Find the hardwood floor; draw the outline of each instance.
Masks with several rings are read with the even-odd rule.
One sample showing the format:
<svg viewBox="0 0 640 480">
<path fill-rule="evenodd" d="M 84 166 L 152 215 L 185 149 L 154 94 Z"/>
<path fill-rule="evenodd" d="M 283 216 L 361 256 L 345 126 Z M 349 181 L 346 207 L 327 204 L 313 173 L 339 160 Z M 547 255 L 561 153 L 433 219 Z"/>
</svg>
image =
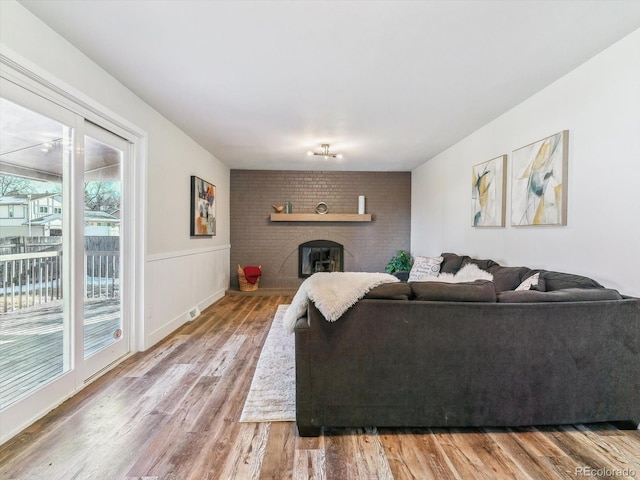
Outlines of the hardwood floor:
<svg viewBox="0 0 640 480">
<path fill-rule="evenodd" d="M 278 305 L 291 302 L 291 296 L 255 296 L 229 295 L 205 311 L 200 318 L 184 326 L 151 350 L 134 355 L 0 448 L 0 478 L 5 479 L 257 479 L 514 479 L 640 478 L 640 432 L 620 430 L 608 424 L 506 429 L 330 429 L 318 438 L 298 438 L 293 422 L 261 423 L 238 423 L 261 348 Z"/>
</svg>

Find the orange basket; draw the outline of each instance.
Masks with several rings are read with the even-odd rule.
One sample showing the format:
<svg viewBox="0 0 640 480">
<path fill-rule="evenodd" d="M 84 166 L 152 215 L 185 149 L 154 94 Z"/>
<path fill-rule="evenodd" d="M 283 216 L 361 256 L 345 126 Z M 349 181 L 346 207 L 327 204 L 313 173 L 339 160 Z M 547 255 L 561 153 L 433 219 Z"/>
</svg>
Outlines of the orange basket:
<svg viewBox="0 0 640 480">
<path fill-rule="evenodd" d="M 239 287 L 240 291 L 254 291 L 258 290 L 259 282 L 260 279 L 259 276 L 255 284 L 250 283 L 246 279 L 243 268 L 239 264 L 237 270 L 239 282 Z M 261 268 L 261 266 L 258 267 Z"/>
</svg>

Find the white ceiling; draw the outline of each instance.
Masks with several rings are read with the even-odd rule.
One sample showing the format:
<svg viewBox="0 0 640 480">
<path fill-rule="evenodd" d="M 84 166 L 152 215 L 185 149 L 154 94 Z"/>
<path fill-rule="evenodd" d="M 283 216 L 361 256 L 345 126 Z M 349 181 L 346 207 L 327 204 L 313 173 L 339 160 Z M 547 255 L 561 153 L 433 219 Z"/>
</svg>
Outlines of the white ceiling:
<svg viewBox="0 0 640 480">
<path fill-rule="evenodd" d="M 232 169 L 357 170 L 410 170 L 436 155 L 640 27 L 640 1 L 312 1 L 102 0 L 21 0 L 22 4 Z M 333 151 L 343 153 L 343 160 L 306 156 L 306 151 L 327 142 Z"/>
</svg>

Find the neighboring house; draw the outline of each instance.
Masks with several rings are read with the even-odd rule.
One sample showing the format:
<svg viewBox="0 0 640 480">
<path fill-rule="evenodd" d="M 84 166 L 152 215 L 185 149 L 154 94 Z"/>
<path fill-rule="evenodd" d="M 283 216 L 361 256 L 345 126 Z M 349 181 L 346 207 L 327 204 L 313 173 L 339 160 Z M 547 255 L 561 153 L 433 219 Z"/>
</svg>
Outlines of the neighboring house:
<svg viewBox="0 0 640 480">
<path fill-rule="evenodd" d="M 84 230 L 85 236 L 119 236 L 120 232 L 120 227 L 121 219 L 109 213 L 97 211 L 84 211 Z"/>
<path fill-rule="evenodd" d="M 20 195 L 13 195 L 0 197 L 0 237 L 39 237 L 60 236 L 62 232 L 62 198 L 60 194 L 46 194 Z M 105 212 L 95 211 L 84 211 L 85 236 L 119 236 L 120 228 L 120 218 Z"/>
<path fill-rule="evenodd" d="M 45 193 L 41 194 L 25 194 L 4 196 L 0 197 L 0 236 L 5 237 L 15 236 L 36 237 L 55 236 L 61 234 L 62 196 L 58 193 Z M 56 217 L 47 221 L 43 220 L 49 217 Z"/>
</svg>

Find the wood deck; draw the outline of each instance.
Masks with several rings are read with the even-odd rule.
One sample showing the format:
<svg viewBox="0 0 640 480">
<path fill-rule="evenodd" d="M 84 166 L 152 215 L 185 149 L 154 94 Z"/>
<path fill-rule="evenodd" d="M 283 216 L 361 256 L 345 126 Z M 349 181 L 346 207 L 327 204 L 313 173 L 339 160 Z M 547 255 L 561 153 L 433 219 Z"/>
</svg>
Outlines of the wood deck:
<svg viewBox="0 0 640 480">
<path fill-rule="evenodd" d="M 0 479 L 63 479 L 182 480 L 319 479 L 334 480 L 477 479 L 574 480 L 587 477 L 628 479 L 640 477 L 640 431 L 626 431 L 609 424 L 573 425 L 504 429 L 387 428 L 325 429 L 319 438 L 299 438 L 294 422 L 240 423 L 239 418 L 269 326 L 279 304 L 290 303 L 292 297 L 228 295 L 148 351 L 136 353 L 17 436 L 0 447 Z"/>
<path fill-rule="evenodd" d="M 53 301 L 47 303 L 6 313 L 0 315 L 0 408 L 7 406 L 18 398 L 38 388 L 63 373 L 63 332 L 62 301 Z M 113 332 L 120 326 L 120 299 L 107 299 L 87 300 L 85 304 L 85 356 L 89 356 L 113 342 Z"/>
</svg>

